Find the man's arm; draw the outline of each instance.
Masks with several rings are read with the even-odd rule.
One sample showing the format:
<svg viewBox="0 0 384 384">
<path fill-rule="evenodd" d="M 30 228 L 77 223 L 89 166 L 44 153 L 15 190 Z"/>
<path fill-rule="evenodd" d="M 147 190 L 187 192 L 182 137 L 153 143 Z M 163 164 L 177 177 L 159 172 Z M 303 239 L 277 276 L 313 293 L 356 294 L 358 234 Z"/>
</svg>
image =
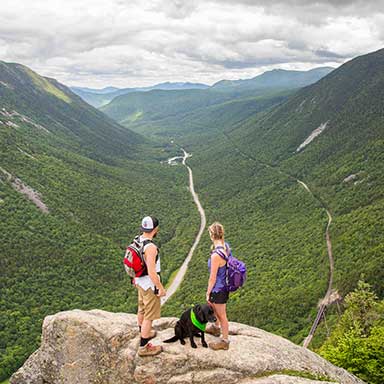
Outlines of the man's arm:
<svg viewBox="0 0 384 384">
<path fill-rule="evenodd" d="M 158 296 L 165 296 L 166 292 L 160 280 L 159 276 L 156 271 L 156 262 L 157 250 L 156 246 L 152 245 L 147 247 L 144 255 L 147 267 L 148 273 L 148 274 L 150 278 L 154 284 L 159 290 Z"/>
</svg>

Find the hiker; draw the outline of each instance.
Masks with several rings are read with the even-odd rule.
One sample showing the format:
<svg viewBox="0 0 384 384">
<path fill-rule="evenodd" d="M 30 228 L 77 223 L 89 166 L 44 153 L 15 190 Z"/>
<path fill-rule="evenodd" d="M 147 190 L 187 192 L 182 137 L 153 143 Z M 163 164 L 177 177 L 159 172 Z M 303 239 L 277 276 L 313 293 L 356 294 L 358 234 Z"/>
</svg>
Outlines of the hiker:
<svg viewBox="0 0 384 384">
<path fill-rule="evenodd" d="M 159 319 L 161 314 L 160 297 L 166 296 L 166 292 L 160 280 L 160 260 L 159 251 L 153 240 L 156 236 L 159 230 L 159 221 L 154 217 L 148 216 L 143 218 L 141 228 L 142 233 L 138 240 L 143 246 L 143 253 L 146 266 L 146 272 L 139 277 L 134 277 L 134 283 L 138 291 L 138 324 L 140 331 L 141 338 L 138 353 L 139 356 L 153 356 L 162 352 L 162 347 L 153 345 L 148 341 L 156 336 L 156 332 L 152 327 L 153 320 Z"/>
<path fill-rule="evenodd" d="M 229 297 L 229 293 L 227 289 L 226 276 L 227 262 L 218 252 L 222 252 L 228 257 L 229 246 L 224 242 L 224 228 L 222 224 L 215 222 L 208 229 L 212 243 L 213 243 L 211 255 L 208 261 L 208 266 L 210 273 L 206 295 L 207 302 L 213 307 L 217 320 L 215 324 L 211 324 L 206 328 L 206 332 L 218 337 L 222 332 L 222 338 L 218 341 L 209 343 L 209 347 L 214 350 L 227 350 L 229 347 L 229 326 L 226 311 L 226 304 Z"/>
</svg>

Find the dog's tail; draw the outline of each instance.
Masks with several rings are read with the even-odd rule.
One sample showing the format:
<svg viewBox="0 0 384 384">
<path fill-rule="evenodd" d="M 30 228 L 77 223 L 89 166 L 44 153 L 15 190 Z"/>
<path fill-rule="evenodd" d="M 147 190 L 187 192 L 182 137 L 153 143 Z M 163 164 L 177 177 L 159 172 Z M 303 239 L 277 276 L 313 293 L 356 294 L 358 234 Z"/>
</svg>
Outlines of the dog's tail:
<svg viewBox="0 0 384 384">
<path fill-rule="evenodd" d="M 172 337 L 172 338 L 162 341 L 165 343 L 171 343 L 175 342 L 179 340 L 179 337 L 175 335 L 175 336 Z"/>
</svg>

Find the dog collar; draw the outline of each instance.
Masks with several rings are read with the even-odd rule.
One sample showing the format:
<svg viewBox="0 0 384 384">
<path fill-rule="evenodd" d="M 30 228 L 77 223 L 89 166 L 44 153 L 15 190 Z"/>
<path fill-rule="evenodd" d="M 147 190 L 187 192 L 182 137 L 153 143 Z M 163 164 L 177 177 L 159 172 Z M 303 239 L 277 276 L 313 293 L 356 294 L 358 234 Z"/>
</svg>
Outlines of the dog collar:
<svg viewBox="0 0 384 384">
<path fill-rule="evenodd" d="M 194 326 L 203 332 L 205 332 L 206 327 L 206 323 L 202 323 L 197 319 L 193 309 L 192 307 L 191 312 L 191 320 Z"/>
</svg>

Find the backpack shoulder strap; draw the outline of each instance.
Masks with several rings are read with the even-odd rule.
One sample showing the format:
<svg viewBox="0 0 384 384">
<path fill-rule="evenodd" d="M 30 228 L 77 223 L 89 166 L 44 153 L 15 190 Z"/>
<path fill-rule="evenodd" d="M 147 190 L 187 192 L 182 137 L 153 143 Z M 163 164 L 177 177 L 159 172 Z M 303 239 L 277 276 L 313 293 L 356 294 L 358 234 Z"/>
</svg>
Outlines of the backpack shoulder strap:
<svg viewBox="0 0 384 384">
<path fill-rule="evenodd" d="M 216 247 L 211 253 L 211 255 L 215 253 L 217 254 L 226 261 L 228 261 L 228 257 L 223 247 L 219 246 L 220 247 Z"/>
<path fill-rule="evenodd" d="M 156 262 L 158 261 L 159 257 L 159 249 L 155 243 L 150 239 L 146 239 L 142 242 L 139 242 L 139 236 L 138 236 L 134 239 L 136 240 L 137 238 L 137 242 L 140 244 L 141 254 L 143 260 L 145 263 L 144 252 L 144 247 L 149 244 L 153 244 L 156 248 L 157 249 Z"/>
</svg>

